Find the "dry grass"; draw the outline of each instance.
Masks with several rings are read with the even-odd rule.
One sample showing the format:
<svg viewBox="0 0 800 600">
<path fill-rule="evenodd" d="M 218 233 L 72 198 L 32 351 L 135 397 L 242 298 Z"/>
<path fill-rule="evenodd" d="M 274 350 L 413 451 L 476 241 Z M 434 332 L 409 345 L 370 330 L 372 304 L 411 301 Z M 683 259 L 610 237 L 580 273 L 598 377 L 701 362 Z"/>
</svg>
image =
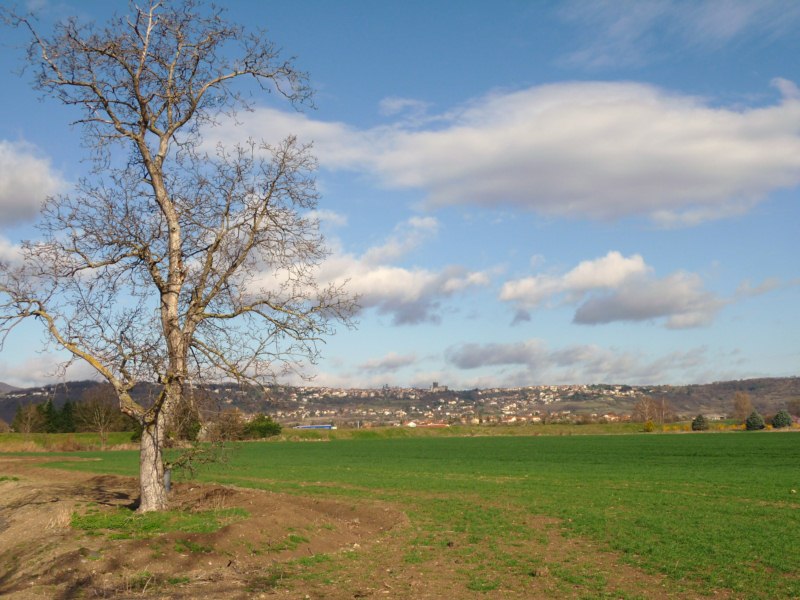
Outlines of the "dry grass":
<svg viewBox="0 0 800 600">
<path fill-rule="evenodd" d="M 27 452 L 33 453 L 50 452 L 64 452 L 97 451 L 101 449 L 100 437 L 95 434 L 89 433 L 61 434 L 50 434 L 40 433 L 26 434 L 9 433 L 0 435 L 0 452 L 6 453 Z M 139 445 L 130 441 L 130 433 L 111 433 L 112 438 L 106 448 L 110 450 L 137 450 Z"/>
<path fill-rule="evenodd" d="M 49 450 L 29 440 L 20 440 L 18 441 L 8 441 L 2 445 L 2 452 L 45 452 Z"/>
<path fill-rule="evenodd" d="M 70 528 L 71 518 L 71 509 L 65 506 L 61 506 L 54 511 L 46 526 L 46 530 L 65 530 Z"/>
</svg>

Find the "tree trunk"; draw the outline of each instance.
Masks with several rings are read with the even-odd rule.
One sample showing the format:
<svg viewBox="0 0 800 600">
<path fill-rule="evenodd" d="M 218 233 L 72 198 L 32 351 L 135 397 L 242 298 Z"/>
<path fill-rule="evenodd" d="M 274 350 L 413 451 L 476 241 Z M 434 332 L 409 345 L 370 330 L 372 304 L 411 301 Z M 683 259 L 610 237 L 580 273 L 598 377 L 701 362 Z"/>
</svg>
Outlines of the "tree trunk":
<svg viewBox="0 0 800 600">
<path fill-rule="evenodd" d="M 167 510 L 167 494 L 164 481 L 164 465 L 162 453 L 164 435 L 160 415 L 154 423 L 147 424 L 143 427 L 140 450 L 140 502 L 138 512 L 144 512 Z"/>
</svg>

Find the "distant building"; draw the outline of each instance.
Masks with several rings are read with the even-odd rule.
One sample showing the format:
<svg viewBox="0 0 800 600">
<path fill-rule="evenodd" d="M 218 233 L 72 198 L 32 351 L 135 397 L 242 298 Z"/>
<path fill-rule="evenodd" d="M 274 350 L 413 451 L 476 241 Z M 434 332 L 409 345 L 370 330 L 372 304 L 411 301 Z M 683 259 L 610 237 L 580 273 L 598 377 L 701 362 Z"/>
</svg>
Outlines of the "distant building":
<svg viewBox="0 0 800 600">
<path fill-rule="evenodd" d="M 434 381 L 431 386 L 430 390 L 432 393 L 436 393 L 447 392 L 449 387 L 445 386 L 440 386 L 438 382 Z"/>
</svg>

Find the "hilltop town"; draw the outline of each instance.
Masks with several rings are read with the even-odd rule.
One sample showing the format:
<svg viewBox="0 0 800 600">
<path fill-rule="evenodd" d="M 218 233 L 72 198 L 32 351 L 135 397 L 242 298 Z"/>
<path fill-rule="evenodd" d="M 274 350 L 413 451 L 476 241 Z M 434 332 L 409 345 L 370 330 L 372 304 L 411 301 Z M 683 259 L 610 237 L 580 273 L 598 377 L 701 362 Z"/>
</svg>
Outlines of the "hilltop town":
<svg viewBox="0 0 800 600">
<path fill-rule="evenodd" d="M 340 427 L 357 427 L 377 425 L 425 426 L 455 424 L 512 424 L 516 423 L 618 421 L 628 420 L 637 401 L 646 396 L 667 402 L 677 418 L 689 418 L 701 412 L 711 419 L 723 419 L 731 413 L 733 395 L 737 392 L 748 392 L 755 407 L 764 414 L 775 413 L 793 400 L 800 399 L 800 377 L 741 380 L 682 386 L 659 385 L 637 386 L 612 384 L 546 385 L 520 387 L 454 390 L 435 381 L 427 388 L 384 387 L 376 389 L 276 386 L 263 390 L 231 384 L 213 384 L 203 389 L 208 404 L 214 411 L 239 410 L 246 416 L 265 412 L 284 425 L 307 424 L 330 424 Z M 93 381 L 76 381 L 36 388 L 18 389 L 7 386 L 5 394 L 0 394 L 0 418 L 10 422 L 19 406 L 31 403 L 43 403 L 50 398 L 58 407 L 68 400 L 76 401 L 90 388 L 98 384 Z M 143 402 L 154 396 L 155 384 L 142 384 L 135 389 L 135 395 Z"/>
<path fill-rule="evenodd" d="M 750 394 L 755 405 L 765 413 L 776 412 L 793 398 L 800 398 L 800 378 L 770 378 L 685 386 L 638 386 L 603 384 L 585 385 L 552 385 L 464 390 L 455 391 L 435 382 L 428 388 L 337 389 L 312 387 L 278 388 L 272 390 L 270 401 L 275 417 L 281 422 L 315 423 L 328 422 L 344 426 L 357 426 L 367 424 L 393 425 L 478 424 L 605 421 L 609 422 L 629 420 L 635 403 L 645 396 L 667 401 L 678 418 L 690 418 L 702 411 L 709 419 L 724 419 L 731 413 L 733 394 L 740 390 Z"/>
<path fill-rule="evenodd" d="M 376 389 L 274 386 L 265 390 L 228 384 L 212 384 L 203 389 L 207 405 L 214 411 L 237 410 L 247 415 L 266 413 L 285 425 L 326 423 L 342 427 L 385 425 L 502 424 L 552 422 L 624 421 L 629 419 L 636 402 L 644 397 L 667 402 L 677 418 L 689 418 L 701 412 L 711 419 L 723 419 L 731 414 L 733 394 L 745 391 L 751 398 L 755 407 L 764 414 L 773 414 L 793 400 L 800 399 L 800 377 L 741 380 L 682 386 L 659 385 L 637 386 L 612 384 L 576 385 L 550 385 L 462 390 L 452 390 L 436 381 L 426 388 L 383 387 Z M 35 388 L 19 389 L 7 386 L 4 394 L 0 394 L 0 418 L 10 422 L 19 406 L 32 403 L 42 403 L 50 399 L 59 407 L 67 400 L 78 401 L 86 391 L 98 383 L 93 381 L 75 381 Z M 152 384 L 142 384 L 134 390 L 139 400 L 146 403 L 158 388 Z"/>
</svg>

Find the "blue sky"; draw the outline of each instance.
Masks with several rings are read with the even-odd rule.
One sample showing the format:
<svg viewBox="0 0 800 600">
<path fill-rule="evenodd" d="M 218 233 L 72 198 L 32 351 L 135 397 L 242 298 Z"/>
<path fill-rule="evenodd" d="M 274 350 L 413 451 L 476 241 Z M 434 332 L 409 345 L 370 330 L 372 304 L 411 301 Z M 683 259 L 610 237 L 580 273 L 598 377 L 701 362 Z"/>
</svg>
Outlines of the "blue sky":
<svg viewBox="0 0 800 600">
<path fill-rule="evenodd" d="M 226 2 L 231 20 L 261 26 L 311 76 L 317 108 L 298 113 L 271 96 L 255 99 L 254 111 L 206 132 L 209 142 L 261 138 L 273 142 L 290 133 L 313 143 L 319 162 L 320 217 L 333 254 L 318 274 L 325 281 L 347 279 L 363 304 L 356 330 L 341 330 L 323 347 L 323 360 L 314 368 L 316 384 L 338 386 L 429 385 L 433 380 L 457 388 L 570 383 L 695 383 L 760 376 L 797 376 L 800 362 L 800 270 L 798 266 L 800 155 L 800 4 L 791 1 L 491 2 Z M 13 252 L 15 243 L 30 235 L 37 204 L 47 194 L 68 189 L 86 168 L 70 111 L 49 100 L 40 101 L 18 70 L 22 53 L 5 48 L 0 58 L 4 76 L 0 130 L 0 255 Z M 0 380 L 21 386 L 52 380 L 58 353 L 40 351 L 43 334 L 31 323 L 14 334 L 0 356 Z M 126 2 L 36 0 L 45 24 L 66 15 L 101 19 Z M 90 371 L 76 364 L 67 377 L 85 377 Z"/>
</svg>

